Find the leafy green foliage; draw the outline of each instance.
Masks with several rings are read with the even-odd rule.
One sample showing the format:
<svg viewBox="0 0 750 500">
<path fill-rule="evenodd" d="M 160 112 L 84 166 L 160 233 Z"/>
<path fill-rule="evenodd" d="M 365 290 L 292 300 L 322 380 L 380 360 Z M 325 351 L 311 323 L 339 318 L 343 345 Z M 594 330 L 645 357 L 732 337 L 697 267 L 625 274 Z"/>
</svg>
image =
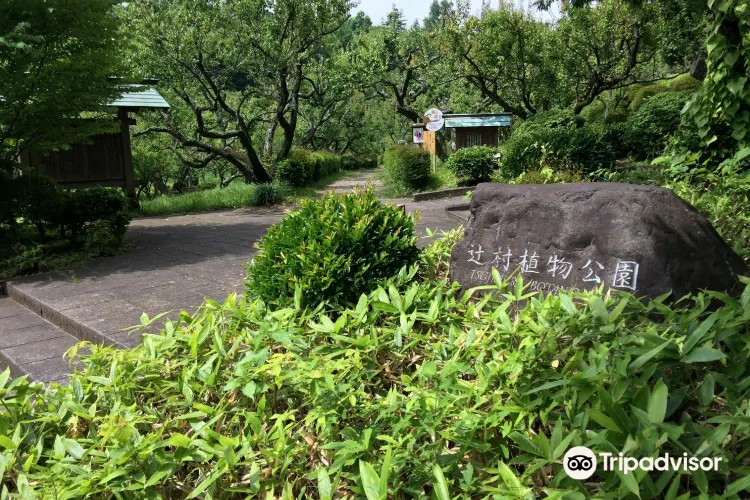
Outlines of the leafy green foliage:
<svg viewBox="0 0 750 500">
<path fill-rule="evenodd" d="M 340 155 L 325 151 L 312 151 L 301 149 L 296 149 L 291 151 L 287 158 L 277 163 L 274 175 L 277 181 L 288 186 L 303 187 L 308 186 L 321 179 L 339 172 L 343 169 L 350 170 L 365 168 L 372 168 L 376 166 L 376 162 L 371 158 L 352 155 Z"/>
<path fill-rule="evenodd" d="M 48 151 L 86 138 L 94 133 L 113 130 L 117 126 L 111 119 L 111 111 L 103 107 L 121 92 L 108 78 L 114 76 L 123 77 L 128 75 L 123 63 L 122 49 L 124 45 L 114 2 L 110 0 L 84 0 L 74 3 L 63 0 L 26 0 L 22 2 L 1 2 L 0 8 L 0 125 L 0 161 L 16 158 L 18 152 L 27 150 Z M 84 120 L 83 112 L 91 113 Z"/>
<path fill-rule="evenodd" d="M 302 187 L 307 185 L 314 181 L 314 165 L 308 161 L 308 155 L 305 153 L 298 152 L 285 159 L 277 163 L 274 173 L 274 179 L 285 185 L 298 187 Z"/>
<path fill-rule="evenodd" d="M 54 181 L 46 177 L 33 174 L 26 174 L 12 179 L 9 183 L 9 198 L 12 208 L 10 219 L 6 218 L 12 226 L 18 223 L 18 218 L 22 219 L 22 224 L 30 224 L 38 229 L 40 240 L 44 240 L 47 227 L 65 221 L 60 217 L 64 204 L 64 197 Z"/>
<path fill-rule="evenodd" d="M 167 322 L 160 335 L 145 335 L 139 348 L 124 351 L 90 344 L 91 354 L 82 358 L 84 372 L 50 391 L 4 374 L 0 378 L 0 392 L 6 412 L 0 413 L 3 481 L 9 492 L 68 498 L 112 494 L 126 498 L 191 498 L 299 497 L 419 498 L 435 494 L 436 498 L 582 498 L 603 497 L 675 498 L 681 495 L 744 495 L 748 486 L 744 452 L 748 431 L 744 418 L 749 389 L 746 338 L 750 314 L 750 287 L 737 299 L 718 293 L 697 294 L 690 303 L 667 306 L 661 299 L 645 304 L 623 294 L 580 293 L 556 296 L 524 291 L 523 283 L 485 286 L 497 294 L 474 302 L 443 282 L 414 282 L 414 271 L 403 271 L 333 319 L 320 310 L 294 308 L 267 310 L 262 302 L 231 296 L 223 305 L 209 300 L 192 317 L 184 313 L 178 323 Z M 627 476 L 599 470 L 590 482 L 568 479 L 560 462 L 566 450 L 576 445 L 637 458 L 684 454 L 722 458 L 718 472 L 636 472 Z"/>
<path fill-rule="evenodd" d="M 112 255 L 120 251 L 124 235 L 131 220 L 130 211 L 125 198 L 120 189 L 94 188 L 71 191 L 61 191 L 52 180 L 28 172 L 24 175 L 15 177 L 0 176 L 0 255 L 0 275 L 11 278 L 16 276 L 54 269 L 74 262 L 104 255 Z"/>
<path fill-rule="evenodd" d="M 574 114 L 571 110 L 563 109 L 561 110 L 553 110 L 539 113 L 528 119 L 517 123 L 513 127 L 513 135 L 519 134 L 522 135 L 549 129 L 568 128 L 582 128 L 585 124 L 585 120 L 579 115 Z"/>
<path fill-rule="evenodd" d="M 669 87 L 672 91 L 679 92 L 684 92 L 688 91 L 693 92 L 697 91 L 701 86 L 701 81 L 694 78 L 689 74 L 684 74 L 679 76 L 674 79 L 669 83 Z"/>
<path fill-rule="evenodd" d="M 676 132 L 680 122 L 680 113 L 690 96 L 690 92 L 662 92 L 650 98 L 633 113 L 626 122 L 624 139 L 627 145 L 628 153 L 633 157 L 641 160 L 658 156 L 662 154 L 668 142 L 669 136 Z"/>
<path fill-rule="evenodd" d="M 386 150 L 383 160 L 386 172 L 391 181 L 396 184 L 408 189 L 417 189 L 425 185 L 429 179 L 430 171 L 430 155 L 427 150 L 418 147 L 402 145 L 397 144 L 390 147 Z"/>
<path fill-rule="evenodd" d="M 128 226 L 131 220 L 130 216 L 124 211 L 120 211 L 108 218 L 95 220 L 87 227 L 85 234 L 85 242 L 84 247 L 90 256 L 95 257 L 116 255 L 119 251 L 122 245 L 122 241 Z"/>
<path fill-rule="evenodd" d="M 579 172 L 572 170 L 556 170 L 548 166 L 544 165 L 544 161 L 542 161 L 540 168 L 531 169 L 521 173 L 518 177 L 509 181 L 512 184 L 540 184 L 563 183 L 571 183 L 582 182 L 583 179 Z"/>
<path fill-rule="evenodd" d="M 375 196 L 372 190 L 344 195 L 328 194 L 322 198 L 305 200 L 298 211 L 292 212 L 277 225 L 270 228 L 256 245 L 258 252 L 248 267 L 247 286 L 249 296 L 262 298 L 267 304 L 282 305 L 294 304 L 314 307 L 321 302 L 334 307 L 354 304 L 362 294 L 372 289 L 377 283 L 394 275 L 403 267 L 413 264 L 418 256 L 413 219 L 395 207 L 383 205 Z"/>
<path fill-rule="evenodd" d="M 282 201 L 283 197 L 279 185 L 274 183 L 267 183 L 255 185 L 253 192 L 253 198 L 252 202 L 253 206 L 264 206 L 277 204 Z"/>
<path fill-rule="evenodd" d="M 364 156 L 348 153 L 341 156 L 341 168 L 345 170 L 372 169 L 377 167 L 377 158 L 373 157 Z"/>
<path fill-rule="evenodd" d="M 489 180 L 493 172 L 497 167 L 495 156 L 496 152 L 493 148 L 485 146 L 475 146 L 467 148 L 461 149 L 452 154 L 446 163 L 447 168 L 451 170 L 458 180 L 465 183 L 474 183 Z"/>
<path fill-rule="evenodd" d="M 313 178 L 317 180 L 326 176 L 339 172 L 341 169 L 341 156 L 329 152 L 321 151 L 315 151 L 310 153 L 308 157 L 314 168 Z"/>
<path fill-rule="evenodd" d="M 629 108 L 631 112 L 636 111 L 646 102 L 648 102 L 651 98 L 669 90 L 669 88 L 663 85 L 657 84 L 653 84 L 649 85 L 646 85 L 639 88 L 635 89 Z"/>
<path fill-rule="evenodd" d="M 746 171 L 750 162 L 744 150 L 750 147 L 750 86 L 747 81 L 750 70 L 750 46 L 747 35 L 750 30 L 750 11 L 745 0 L 712 0 L 710 4 L 714 15 L 709 36 L 706 43 L 707 55 L 707 75 L 699 92 L 695 94 L 686 107 L 682 123 L 683 135 L 672 149 L 671 163 L 676 166 L 682 165 L 688 153 L 700 153 L 699 164 L 711 164 L 715 169 L 731 163 L 739 165 Z"/>
<path fill-rule="evenodd" d="M 610 166 L 615 160 L 613 152 L 608 145 L 602 138 L 602 133 L 591 127 L 574 128 L 562 127 L 547 129 L 540 129 L 527 133 L 520 134 L 516 132 L 501 148 L 501 157 L 500 164 L 503 177 L 512 178 L 529 169 L 533 169 L 542 162 L 554 169 L 568 170 L 572 167 L 579 170 L 584 174 Z"/>
</svg>

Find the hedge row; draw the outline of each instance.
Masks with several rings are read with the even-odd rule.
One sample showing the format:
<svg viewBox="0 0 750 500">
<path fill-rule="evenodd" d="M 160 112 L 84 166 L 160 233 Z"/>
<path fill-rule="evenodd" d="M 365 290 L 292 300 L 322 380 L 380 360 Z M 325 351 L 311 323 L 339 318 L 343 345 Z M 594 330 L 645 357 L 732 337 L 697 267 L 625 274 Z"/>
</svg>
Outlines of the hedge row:
<svg viewBox="0 0 750 500">
<path fill-rule="evenodd" d="M 119 247 L 131 218 L 127 205 L 127 201 L 121 190 L 108 188 L 92 188 L 73 191 L 65 191 L 58 188 L 54 181 L 46 177 L 30 174 L 11 177 L 6 174 L 0 174 L 0 224 L 8 228 L 12 237 L 16 237 L 24 227 L 32 227 L 36 229 L 40 240 L 44 241 L 50 232 L 57 231 L 60 238 L 66 238 L 75 243 L 82 241 L 99 255 L 109 254 Z"/>
<path fill-rule="evenodd" d="M 349 154 L 340 155 L 324 151 L 312 151 L 299 149 L 291 151 L 288 157 L 277 164 L 275 170 L 275 177 L 280 183 L 297 187 L 304 187 L 324 177 L 343 170 L 352 170 L 377 167 L 376 159 L 359 157 Z"/>
</svg>

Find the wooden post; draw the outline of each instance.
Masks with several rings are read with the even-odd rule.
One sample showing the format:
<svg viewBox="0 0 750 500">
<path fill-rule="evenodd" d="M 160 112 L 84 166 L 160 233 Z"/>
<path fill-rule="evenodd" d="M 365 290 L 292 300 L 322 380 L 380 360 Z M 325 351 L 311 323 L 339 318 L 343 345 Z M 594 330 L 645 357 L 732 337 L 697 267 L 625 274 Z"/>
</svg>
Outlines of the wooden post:
<svg viewBox="0 0 750 500">
<path fill-rule="evenodd" d="M 134 121 L 128 117 L 128 112 L 126 108 L 118 108 L 118 116 L 120 125 L 123 153 L 123 163 L 125 184 L 124 188 L 126 195 L 130 198 L 136 198 L 134 174 L 129 127 Z"/>
<path fill-rule="evenodd" d="M 424 146 L 427 151 L 429 151 L 431 160 L 431 171 L 434 172 L 436 171 L 436 132 L 425 130 L 424 135 Z"/>
<path fill-rule="evenodd" d="M 424 146 L 433 156 L 436 151 L 436 139 L 435 137 L 436 133 L 431 131 L 425 130 L 424 133 Z"/>
</svg>

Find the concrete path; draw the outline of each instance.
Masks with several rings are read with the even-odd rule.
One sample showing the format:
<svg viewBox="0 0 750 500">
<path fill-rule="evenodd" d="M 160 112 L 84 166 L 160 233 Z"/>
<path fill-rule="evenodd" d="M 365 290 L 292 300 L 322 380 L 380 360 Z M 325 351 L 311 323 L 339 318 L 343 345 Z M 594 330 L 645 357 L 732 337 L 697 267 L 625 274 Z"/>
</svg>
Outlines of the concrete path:
<svg viewBox="0 0 750 500">
<path fill-rule="evenodd" d="M 378 170 L 369 170 L 367 171 L 357 172 L 339 180 L 329 185 L 324 189 L 320 190 L 318 194 L 321 194 L 332 191 L 339 193 L 347 193 L 352 191 L 357 188 L 361 189 L 365 189 L 368 185 L 372 185 L 377 193 L 380 188 L 382 188 L 382 182 L 377 178 Z"/>
<path fill-rule="evenodd" d="M 139 336 L 122 330 L 140 323 L 139 318 L 144 312 L 150 316 L 169 311 L 152 330 L 156 332 L 166 319 L 178 319 L 181 309 L 191 313 L 208 297 L 221 302 L 233 291 L 242 291 L 246 264 L 256 252 L 252 245 L 292 207 L 271 207 L 136 219 L 131 223 L 126 237 L 136 248 L 123 255 L 95 260 L 65 273 L 40 274 L 8 282 L 9 299 L 0 299 L 0 367 L 12 366 L 15 374 L 23 372 L 40 381 L 63 380 L 67 369 L 59 357 L 78 339 L 126 348 L 137 345 Z M 391 204 L 404 204 L 409 213 L 420 211 L 419 233 L 424 234 L 424 228 L 450 230 L 460 223 L 446 214 L 444 206 L 457 203 L 455 198 L 415 203 L 407 200 L 385 200 Z M 343 179 L 329 187 L 339 192 L 350 191 L 356 185 L 365 185 L 371 177 L 364 176 L 354 179 Z M 419 239 L 420 248 L 430 243 L 427 239 Z"/>
</svg>

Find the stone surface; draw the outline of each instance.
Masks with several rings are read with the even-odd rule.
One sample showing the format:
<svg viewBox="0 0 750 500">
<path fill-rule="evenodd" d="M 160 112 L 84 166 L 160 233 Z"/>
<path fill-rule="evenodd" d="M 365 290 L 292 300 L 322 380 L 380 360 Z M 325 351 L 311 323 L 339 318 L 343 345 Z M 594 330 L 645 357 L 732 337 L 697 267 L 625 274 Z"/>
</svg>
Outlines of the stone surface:
<svg viewBox="0 0 750 500">
<path fill-rule="evenodd" d="M 736 286 L 739 274 L 747 273 L 744 263 L 726 244 L 711 225 L 700 213 L 669 190 L 651 186 L 605 183 L 526 185 L 485 184 L 478 185 L 471 201 L 470 216 L 465 232 L 465 238 L 453 248 L 451 262 L 451 278 L 462 284 L 464 289 L 493 283 L 491 269 L 496 267 L 503 278 L 521 275 L 532 291 L 541 290 L 555 292 L 561 289 L 574 290 L 590 289 L 602 283 L 608 288 L 630 292 L 637 296 L 654 297 L 671 291 L 675 299 L 700 289 L 729 290 Z"/>
<path fill-rule="evenodd" d="M 65 380 L 72 371 L 74 366 L 81 367 L 80 363 L 71 364 L 62 357 L 67 350 L 79 341 L 41 318 L 28 309 L 9 298 L 0 298 L 0 310 L 5 314 L 0 319 L 0 371 L 10 368 L 13 377 L 28 375 L 30 380 L 45 382 L 53 380 Z"/>
</svg>

